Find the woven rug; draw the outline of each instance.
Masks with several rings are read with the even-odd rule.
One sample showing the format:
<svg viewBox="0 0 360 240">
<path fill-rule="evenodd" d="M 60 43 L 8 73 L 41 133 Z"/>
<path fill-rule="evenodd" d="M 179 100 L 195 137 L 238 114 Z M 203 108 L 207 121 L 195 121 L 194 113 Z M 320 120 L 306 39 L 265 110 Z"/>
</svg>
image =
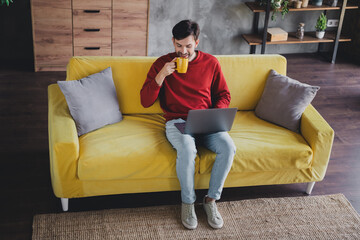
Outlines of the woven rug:
<svg viewBox="0 0 360 240">
<path fill-rule="evenodd" d="M 187 230 L 182 226 L 180 218 L 180 206 L 162 206 L 139 208 L 132 208 L 82 212 L 35 215 L 33 223 L 33 239 L 127 239 L 247 239 L 332 239 L 360 239 L 360 217 L 343 194 L 338 194 L 333 195 L 280 198 L 265 198 L 217 203 L 224 220 L 224 227 L 216 231 L 207 225 L 206 216 L 201 205 L 195 205 L 199 224 L 196 230 Z"/>
</svg>

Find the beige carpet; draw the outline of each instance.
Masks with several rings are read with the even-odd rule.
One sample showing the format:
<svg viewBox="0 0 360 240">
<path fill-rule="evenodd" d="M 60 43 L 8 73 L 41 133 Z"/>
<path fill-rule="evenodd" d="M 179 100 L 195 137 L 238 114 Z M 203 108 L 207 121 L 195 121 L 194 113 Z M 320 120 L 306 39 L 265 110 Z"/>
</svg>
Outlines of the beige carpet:
<svg viewBox="0 0 360 240">
<path fill-rule="evenodd" d="M 164 206 L 128 209 L 119 209 L 70 213 L 35 215 L 33 223 L 33 239 L 114 239 L 240 239 L 322 239 L 326 240 L 333 239 L 360 239 L 360 216 L 353 208 L 343 194 L 335 194 L 337 195 L 296 197 L 286 198 L 266 198 L 218 203 L 219 210 L 222 214 L 225 223 L 223 228 L 219 230 L 214 230 L 207 224 L 205 214 L 201 205 L 195 206 L 199 222 L 197 230 L 186 230 L 182 225 L 180 219 L 180 206 Z"/>
</svg>

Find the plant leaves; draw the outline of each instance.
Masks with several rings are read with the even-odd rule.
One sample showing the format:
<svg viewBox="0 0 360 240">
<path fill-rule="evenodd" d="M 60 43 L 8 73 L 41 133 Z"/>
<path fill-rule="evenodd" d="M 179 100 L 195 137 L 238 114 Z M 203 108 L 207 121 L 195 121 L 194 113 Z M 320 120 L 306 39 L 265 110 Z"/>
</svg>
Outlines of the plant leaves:
<svg viewBox="0 0 360 240">
<path fill-rule="evenodd" d="M 6 4 L 8 6 L 11 4 L 9 3 L 13 3 L 13 0 L 1 0 L 0 3 L 0 5 L 2 5 Z"/>
</svg>

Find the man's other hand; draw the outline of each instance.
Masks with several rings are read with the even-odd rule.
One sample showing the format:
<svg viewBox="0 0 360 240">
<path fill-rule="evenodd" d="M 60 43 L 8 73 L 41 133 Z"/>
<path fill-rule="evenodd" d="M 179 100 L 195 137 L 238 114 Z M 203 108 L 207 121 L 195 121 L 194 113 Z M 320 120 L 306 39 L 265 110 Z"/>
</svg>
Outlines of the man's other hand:
<svg viewBox="0 0 360 240">
<path fill-rule="evenodd" d="M 166 77 L 170 75 L 174 72 L 176 68 L 176 63 L 175 65 L 176 58 L 174 58 L 171 62 L 167 62 L 163 67 L 160 72 L 159 72 L 155 78 L 156 81 L 159 86 L 161 86 L 165 78 Z"/>
</svg>

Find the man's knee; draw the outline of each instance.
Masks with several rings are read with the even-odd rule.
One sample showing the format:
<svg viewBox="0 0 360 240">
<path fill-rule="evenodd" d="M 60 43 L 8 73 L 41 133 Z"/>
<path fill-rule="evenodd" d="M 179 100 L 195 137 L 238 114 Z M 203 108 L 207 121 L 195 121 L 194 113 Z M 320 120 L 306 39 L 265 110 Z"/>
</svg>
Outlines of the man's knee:
<svg viewBox="0 0 360 240">
<path fill-rule="evenodd" d="M 235 154 L 236 150 L 236 147 L 232 139 L 230 139 L 232 140 L 227 143 L 227 148 L 230 153 Z"/>
<path fill-rule="evenodd" d="M 228 134 L 225 138 L 225 135 L 222 139 L 221 143 L 219 143 L 221 147 L 219 153 L 225 154 L 234 155 L 236 151 L 236 147 L 232 139 Z"/>
<path fill-rule="evenodd" d="M 197 151 L 195 144 L 184 143 L 182 147 L 178 149 L 177 148 L 177 152 L 178 158 L 185 159 L 185 160 L 194 161 L 195 157 L 196 157 Z"/>
</svg>

